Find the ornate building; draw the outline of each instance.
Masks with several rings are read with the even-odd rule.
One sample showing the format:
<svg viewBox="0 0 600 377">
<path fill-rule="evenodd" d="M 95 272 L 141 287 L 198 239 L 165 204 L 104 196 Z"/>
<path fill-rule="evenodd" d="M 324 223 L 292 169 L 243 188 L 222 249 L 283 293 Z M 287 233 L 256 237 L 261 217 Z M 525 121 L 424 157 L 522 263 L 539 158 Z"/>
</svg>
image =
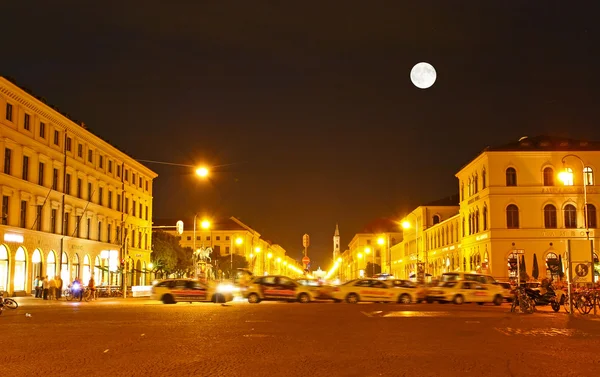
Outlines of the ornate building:
<svg viewBox="0 0 600 377">
<path fill-rule="evenodd" d="M 33 289 L 32 283 L 36 276 L 61 276 L 65 285 L 78 276 L 86 282 L 93 273 L 97 284 L 120 284 L 122 275 L 120 271 L 121 262 L 125 262 L 130 285 L 148 284 L 146 270 L 151 254 L 152 183 L 157 174 L 87 130 L 83 124 L 77 124 L 45 103 L 4 78 L 0 76 L 0 157 L 1 161 L 0 186 L 2 192 L 0 236 L 0 289 L 20 295 Z"/>
</svg>

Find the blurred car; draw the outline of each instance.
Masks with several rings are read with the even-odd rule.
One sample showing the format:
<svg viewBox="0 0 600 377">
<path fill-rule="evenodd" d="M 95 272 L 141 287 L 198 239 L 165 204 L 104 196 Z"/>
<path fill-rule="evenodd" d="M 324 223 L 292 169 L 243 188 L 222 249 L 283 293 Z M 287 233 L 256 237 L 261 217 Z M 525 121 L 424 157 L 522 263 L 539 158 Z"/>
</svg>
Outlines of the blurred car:
<svg viewBox="0 0 600 377">
<path fill-rule="evenodd" d="M 151 299 L 161 301 L 165 304 L 174 304 L 178 302 L 204 302 L 225 303 L 233 300 L 233 295 L 231 291 L 225 287 L 221 287 L 217 285 L 211 285 L 192 279 L 166 279 L 155 284 L 151 289 Z"/>
<path fill-rule="evenodd" d="M 357 303 L 362 301 L 369 302 L 388 302 L 409 303 L 413 301 L 411 293 L 415 291 L 407 288 L 393 288 L 383 281 L 376 279 L 354 279 L 340 286 L 334 288 L 332 295 L 334 301 L 338 302 L 345 301 L 349 303 Z"/>
<path fill-rule="evenodd" d="M 502 293 L 497 290 L 497 286 L 486 284 L 482 284 L 472 281 L 447 281 L 434 288 L 430 289 L 427 299 L 443 303 L 448 302 L 452 302 L 458 304 L 475 302 L 481 305 L 487 302 L 497 305 L 501 305 L 504 300 Z"/>
<path fill-rule="evenodd" d="M 302 285 L 286 276 L 271 275 L 255 278 L 242 292 L 243 297 L 247 299 L 249 303 L 258 303 L 262 301 L 297 301 L 303 303 L 307 303 L 315 299 L 315 294 L 311 287 Z"/>
<path fill-rule="evenodd" d="M 509 282 L 500 282 L 496 283 L 501 287 L 502 287 L 503 297 L 507 302 L 512 302 L 514 295 L 514 289 L 511 283 Z"/>
<path fill-rule="evenodd" d="M 301 285 L 308 287 L 312 291 L 314 299 L 332 299 L 332 294 L 334 287 L 329 285 L 325 284 L 317 279 L 296 279 L 295 281 Z"/>
<path fill-rule="evenodd" d="M 424 286 L 420 286 L 415 283 L 408 280 L 392 279 L 385 282 L 393 288 L 396 288 L 405 290 L 405 292 L 409 294 L 411 298 L 411 302 L 415 302 L 420 303 L 425 299 L 427 290 Z"/>
</svg>

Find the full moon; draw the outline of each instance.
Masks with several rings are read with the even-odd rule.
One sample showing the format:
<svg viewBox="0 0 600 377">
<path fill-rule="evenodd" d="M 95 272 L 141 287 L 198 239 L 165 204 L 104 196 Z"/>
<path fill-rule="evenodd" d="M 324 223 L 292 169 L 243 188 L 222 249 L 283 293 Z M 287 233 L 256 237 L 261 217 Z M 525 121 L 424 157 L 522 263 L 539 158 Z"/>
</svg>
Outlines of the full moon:
<svg viewBox="0 0 600 377">
<path fill-rule="evenodd" d="M 413 67 L 411 71 L 410 76 L 412 83 L 417 87 L 421 89 L 426 89 L 430 87 L 435 83 L 437 76 L 436 71 L 433 66 L 428 63 L 424 62 L 420 62 Z"/>
</svg>

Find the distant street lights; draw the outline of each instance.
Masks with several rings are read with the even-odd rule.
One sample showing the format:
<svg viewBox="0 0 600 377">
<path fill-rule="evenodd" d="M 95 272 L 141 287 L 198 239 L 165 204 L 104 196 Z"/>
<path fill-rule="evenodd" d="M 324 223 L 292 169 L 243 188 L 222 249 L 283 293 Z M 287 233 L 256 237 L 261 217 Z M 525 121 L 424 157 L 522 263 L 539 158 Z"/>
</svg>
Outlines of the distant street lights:
<svg viewBox="0 0 600 377">
<path fill-rule="evenodd" d="M 417 278 L 418 280 L 421 272 L 420 270 L 421 268 L 419 260 L 419 237 L 418 231 L 419 227 L 418 222 L 418 218 L 414 213 L 410 213 L 411 216 L 412 214 L 415 218 L 415 235 L 416 257 L 416 264 L 417 268 L 416 272 L 417 274 Z M 413 225 L 407 220 L 402 223 L 402 227 L 405 229 L 410 229 Z M 425 274 L 425 269 L 423 269 L 423 274 Z M 425 265 L 426 263 L 428 261 L 425 261 Z"/>
</svg>

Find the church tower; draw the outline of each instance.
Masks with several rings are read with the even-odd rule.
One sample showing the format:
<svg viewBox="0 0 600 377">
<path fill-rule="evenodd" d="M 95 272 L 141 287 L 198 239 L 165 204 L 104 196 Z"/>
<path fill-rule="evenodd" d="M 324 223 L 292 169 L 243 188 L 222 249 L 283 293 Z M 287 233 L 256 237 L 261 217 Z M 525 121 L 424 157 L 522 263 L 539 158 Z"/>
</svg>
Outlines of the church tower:
<svg viewBox="0 0 600 377">
<path fill-rule="evenodd" d="M 337 223 L 336 226 L 335 232 L 333 238 L 333 257 L 334 263 L 337 259 L 337 258 L 341 256 L 340 251 L 340 241 L 339 228 Z"/>
</svg>

